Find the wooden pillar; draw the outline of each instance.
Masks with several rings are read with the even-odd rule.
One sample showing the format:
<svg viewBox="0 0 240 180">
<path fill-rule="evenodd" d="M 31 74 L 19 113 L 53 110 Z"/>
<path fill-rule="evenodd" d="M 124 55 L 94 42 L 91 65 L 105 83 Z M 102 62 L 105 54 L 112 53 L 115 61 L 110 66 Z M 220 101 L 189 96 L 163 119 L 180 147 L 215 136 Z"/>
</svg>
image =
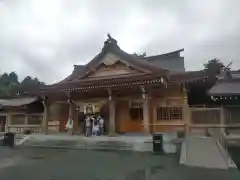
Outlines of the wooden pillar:
<svg viewBox="0 0 240 180">
<path fill-rule="evenodd" d="M 111 135 L 115 135 L 116 133 L 116 124 L 115 126 L 116 122 L 115 124 L 116 116 L 115 118 L 116 112 L 116 104 L 114 100 L 110 100 L 109 103 L 109 114 L 110 112 L 109 117 L 109 134 Z"/>
<path fill-rule="evenodd" d="M 68 104 L 69 104 L 69 113 L 68 113 L 68 120 L 70 120 L 70 119 L 73 120 L 74 123 L 74 119 L 73 119 L 73 103 L 72 101 L 71 98 L 68 99 Z M 74 131 L 74 127 L 71 130 L 73 131 L 71 133 L 73 134 Z M 74 126 L 74 125 L 73 125 Z"/>
<path fill-rule="evenodd" d="M 109 101 L 109 134 L 110 136 L 114 136 L 116 133 L 116 121 L 115 123 L 116 119 L 116 103 L 112 98 L 112 93 L 110 89 L 108 89 Z"/>
<path fill-rule="evenodd" d="M 221 106 L 220 111 L 220 123 L 221 127 L 220 132 L 223 134 L 225 134 L 225 127 L 222 126 L 225 126 L 225 119 L 224 108 L 225 107 Z"/>
<path fill-rule="evenodd" d="M 149 133 L 149 122 L 150 120 L 149 116 L 150 118 L 149 113 L 149 99 L 147 95 L 146 96 L 146 97 L 143 102 L 143 119 L 144 131 L 145 133 Z"/>
<path fill-rule="evenodd" d="M 144 87 L 141 87 L 142 94 L 143 104 L 143 119 L 144 133 L 147 133 L 148 135 L 149 131 L 149 123 L 150 119 L 149 110 L 149 101 L 148 94 L 146 94 Z"/>
<path fill-rule="evenodd" d="M 72 113 L 73 105 L 73 104 L 71 100 L 68 100 L 69 107 L 69 111 L 68 118 L 72 118 L 73 112 Z"/>
<path fill-rule="evenodd" d="M 43 102 L 44 109 L 43 120 L 43 131 L 46 135 L 48 132 L 48 120 L 49 110 L 49 106 L 47 102 L 47 101 L 46 97 Z"/>
<path fill-rule="evenodd" d="M 28 123 L 29 115 L 27 114 L 25 114 L 25 119 L 24 124 L 27 125 L 28 125 Z"/>
<path fill-rule="evenodd" d="M 5 130 L 5 132 L 9 132 L 9 127 L 11 119 L 11 115 L 9 114 L 7 114 L 6 117 Z"/>
<path fill-rule="evenodd" d="M 182 108 L 184 109 L 182 109 L 183 115 L 183 120 L 185 124 L 185 133 L 186 135 L 190 133 L 191 123 L 192 119 L 191 118 L 191 110 L 188 104 L 188 101 L 187 92 L 185 89 L 184 94 L 184 100 Z"/>
</svg>

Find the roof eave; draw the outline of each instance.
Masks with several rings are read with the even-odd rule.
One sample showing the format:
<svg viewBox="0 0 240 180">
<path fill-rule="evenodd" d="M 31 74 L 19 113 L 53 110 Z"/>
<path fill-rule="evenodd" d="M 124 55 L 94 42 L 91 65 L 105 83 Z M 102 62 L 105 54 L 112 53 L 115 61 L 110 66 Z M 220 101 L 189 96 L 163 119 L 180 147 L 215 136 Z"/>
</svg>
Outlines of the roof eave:
<svg viewBox="0 0 240 180">
<path fill-rule="evenodd" d="M 214 93 L 208 92 L 207 94 L 210 96 L 239 96 L 240 95 L 240 91 L 239 93 Z"/>
</svg>

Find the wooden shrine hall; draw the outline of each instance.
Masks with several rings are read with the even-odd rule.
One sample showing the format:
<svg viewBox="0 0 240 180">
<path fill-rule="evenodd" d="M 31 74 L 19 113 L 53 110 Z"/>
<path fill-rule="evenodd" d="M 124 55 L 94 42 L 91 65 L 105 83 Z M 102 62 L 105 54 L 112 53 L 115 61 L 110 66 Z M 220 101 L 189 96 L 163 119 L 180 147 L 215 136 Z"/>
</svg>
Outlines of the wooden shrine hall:
<svg viewBox="0 0 240 180">
<path fill-rule="evenodd" d="M 154 56 L 149 56 L 126 53 L 119 47 L 115 39 L 108 35 L 108 39 L 104 43 L 102 50 L 87 65 L 74 65 L 74 69 L 71 75 L 56 84 L 47 85 L 37 89 L 32 89 L 25 92 L 27 96 L 36 96 L 43 97 L 44 103 L 43 130 L 47 133 L 49 128 L 48 126 L 51 121 L 59 121 L 59 131 L 64 131 L 65 125 L 70 117 L 74 119 L 74 133 L 81 132 L 81 121 L 79 121 L 80 116 L 85 113 L 99 113 L 105 120 L 107 134 L 141 132 L 148 133 L 181 130 L 183 131 L 189 119 L 186 84 L 191 81 L 205 80 L 204 72 L 185 72 L 184 65 L 184 59 L 180 54 L 183 49 L 168 53 Z"/>
</svg>

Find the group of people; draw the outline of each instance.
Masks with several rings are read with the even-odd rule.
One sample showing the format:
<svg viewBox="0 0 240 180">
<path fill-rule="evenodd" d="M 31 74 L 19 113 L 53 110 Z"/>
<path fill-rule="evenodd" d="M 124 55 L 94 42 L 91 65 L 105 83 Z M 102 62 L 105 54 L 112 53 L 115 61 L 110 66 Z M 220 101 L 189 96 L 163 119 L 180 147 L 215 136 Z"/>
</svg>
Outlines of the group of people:
<svg viewBox="0 0 240 180">
<path fill-rule="evenodd" d="M 86 116 L 85 121 L 86 132 L 86 136 L 98 136 L 103 135 L 104 131 L 104 119 L 100 116 Z"/>
<path fill-rule="evenodd" d="M 103 117 L 94 115 L 88 115 L 90 116 L 85 116 L 84 119 L 83 123 L 80 123 L 83 121 L 79 121 L 79 126 L 80 129 L 84 129 L 86 137 L 87 136 L 99 136 L 104 134 L 104 128 L 105 126 Z M 73 131 L 74 123 L 73 118 L 70 117 L 67 123 L 66 122 L 65 130 L 72 133 L 73 135 Z"/>
</svg>

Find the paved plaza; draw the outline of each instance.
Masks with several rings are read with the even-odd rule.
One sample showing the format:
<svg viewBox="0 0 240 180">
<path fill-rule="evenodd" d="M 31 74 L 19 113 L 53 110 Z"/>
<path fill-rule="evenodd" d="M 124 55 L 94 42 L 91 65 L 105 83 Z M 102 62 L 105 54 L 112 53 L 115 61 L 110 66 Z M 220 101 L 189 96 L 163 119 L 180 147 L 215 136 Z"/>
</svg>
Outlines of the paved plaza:
<svg viewBox="0 0 240 180">
<path fill-rule="evenodd" d="M 175 155 L 158 155 L 150 153 L 144 153 L 112 151 L 73 150 L 67 149 L 52 149 L 30 148 L 21 148 L 19 147 L 14 149 L 0 148 L 0 180 L 7 180 L 69 180 L 156 180 L 193 180 L 191 179 L 198 180 L 230 180 L 239 179 L 239 175 L 237 170 L 219 170 L 187 167 L 183 165 L 179 165 L 179 158 Z"/>
</svg>

